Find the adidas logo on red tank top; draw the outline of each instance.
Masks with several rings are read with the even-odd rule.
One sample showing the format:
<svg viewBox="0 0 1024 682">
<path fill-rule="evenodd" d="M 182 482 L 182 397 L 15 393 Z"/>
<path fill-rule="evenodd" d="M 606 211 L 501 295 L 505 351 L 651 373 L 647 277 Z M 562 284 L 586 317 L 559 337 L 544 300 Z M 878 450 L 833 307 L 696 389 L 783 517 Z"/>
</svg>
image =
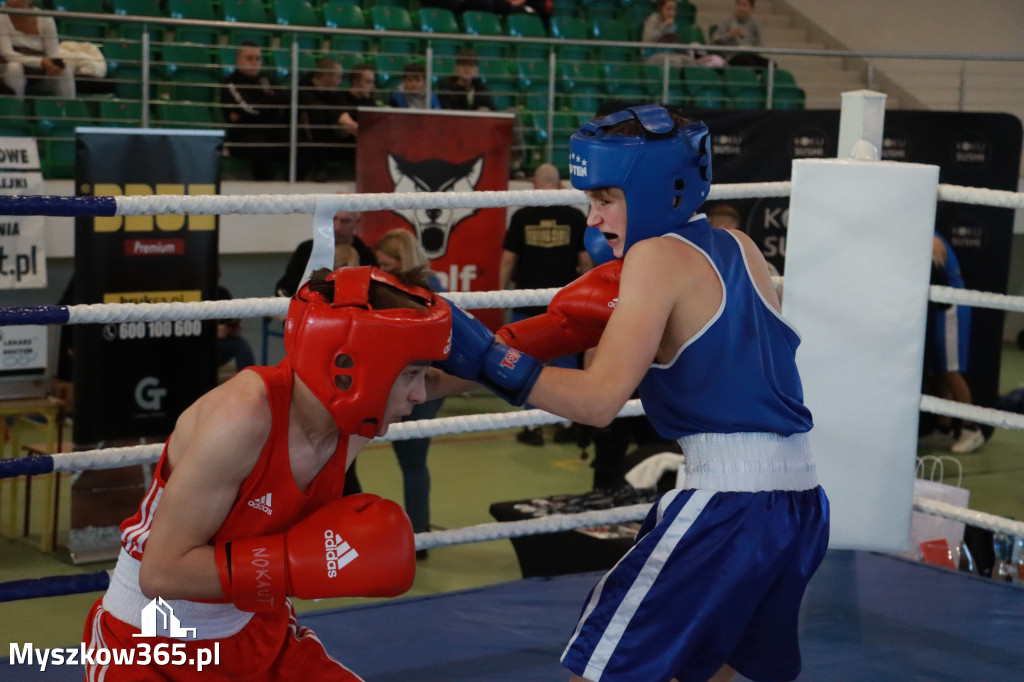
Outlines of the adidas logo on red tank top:
<svg viewBox="0 0 1024 682">
<path fill-rule="evenodd" d="M 259 498 L 248 501 L 248 506 L 249 506 L 264 512 L 268 515 L 272 515 L 271 501 L 272 493 L 267 493 L 267 494 Z"/>
</svg>

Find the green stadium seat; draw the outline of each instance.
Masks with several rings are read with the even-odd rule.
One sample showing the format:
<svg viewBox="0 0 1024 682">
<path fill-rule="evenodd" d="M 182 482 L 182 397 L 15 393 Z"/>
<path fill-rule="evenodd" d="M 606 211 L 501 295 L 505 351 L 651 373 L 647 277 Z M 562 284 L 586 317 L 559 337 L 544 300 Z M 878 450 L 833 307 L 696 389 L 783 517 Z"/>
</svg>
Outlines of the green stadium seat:
<svg viewBox="0 0 1024 682">
<path fill-rule="evenodd" d="M 765 94 L 758 75 L 751 69 L 736 66 L 722 69 L 723 83 L 730 107 L 738 109 L 756 109 L 763 108 L 765 103 Z"/>
<path fill-rule="evenodd" d="M 462 14 L 463 27 L 466 33 L 473 35 L 504 36 L 505 32 L 502 27 L 498 15 L 489 12 L 481 11 L 467 11 Z"/>
<path fill-rule="evenodd" d="M 397 6 L 375 5 L 370 10 L 369 18 L 371 27 L 375 30 L 384 32 L 393 31 L 413 32 L 411 17 L 406 9 Z M 410 38 L 390 37 L 384 36 L 378 42 L 378 52 L 387 54 L 410 55 L 420 53 L 418 41 Z"/>
<path fill-rule="evenodd" d="M 260 47 L 265 49 L 271 46 L 273 37 L 273 33 L 269 31 L 254 30 L 248 29 L 238 29 L 229 32 L 227 42 L 228 46 L 237 46 L 247 42 L 251 42 Z"/>
<path fill-rule="evenodd" d="M 106 127 L 140 127 L 142 119 L 142 107 L 141 102 L 134 100 L 123 100 L 114 98 L 102 99 L 97 102 L 98 116 L 97 121 L 98 125 Z"/>
<path fill-rule="evenodd" d="M 211 49 L 205 45 L 181 43 L 166 43 L 161 50 L 164 76 L 171 86 L 173 93 L 172 98 L 180 100 L 213 101 L 217 99 L 218 89 L 222 74 L 215 66 L 211 66 Z"/>
<path fill-rule="evenodd" d="M 143 17 L 165 17 L 166 15 L 160 6 L 159 0 L 112 0 L 112 6 L 115 15 Z M 144 30 L 148 30 L 151 40 L 156 41 L 162 40 L 165 29 L 157 25 L 148 25 L 140 23 L 118 23 L 118 36 L 123 39 L 139 40 Z"/>
<path fill-rule="evenodd" d="M 84 12 L 102 14 L 108 14 L 104 4 L 104 0 L 53 0 L 53 9 L 58 11 L 77 12 Z"/>
<path fill-rule="evenodd" d="M 29 137 L 34 135 L 33 129 L 26 117 L 25 107 L 21 101 L 12 97 L 0 97 L 0 136 Z"/>
<path fill-rule="evenodd" d="M 275 21 L 278 25 L 291 26 L 316 27 L 321 25 L 313 6 L 306 0 L 277 0 L 272 3 Z M 297 33 L 290 36 L 281 36 L 281 45 L 290 44 L 293 38 L 298 42 L 300 48 L 307 50 L 319 50 L 323 42 L 323 37 L 317 34 L 307 33 Z"/>
<path fill-rule="evenodd" d="M 171 101 L 157 101 L 152 104 L 155 120 L 157 127 L 172 128 L 188 128 L 207 129 L 212 128 L 215 124 L 211 107 L 205 102 Z"/>
<path fill-rule="evenodd" d="M 416 22 L 420 31 L 426 33 L 445 33 L 458 34 L 462 32 L 459 27 L 455 17 L 450 10 L 439 8 L 422 8 L 418 13 Z M 435 55 L 455 55 L 462 47 L 462 41 L 447 39 L 428 39 L 429 45 Z"/>
<path fill-rule="evenodd" d="M 323 6 L 324 25 L 330 28 L 355 29 L 363 29 L 367 27 L 365 16 L 361 9 L 347 0 L 332 0 Z M 368 37 L 337 34 L 330 37 L 329 42 L 331 52 L 362 56 L 372 52 L 372 42 Z"/>
<path fill-rule="evenodd" d="M 559 90 L 575 90 L 581 88 L 597 88 L 601 82 L 600 67 L 594 62 L 578 62 L 558 61 L 556 65 L 556 77 Z"/>
<path fill-rule="evenodd" d="M 439 80 L 448 76 L 454 75 L 455 71 L 455 58 L 449 55 L 434 55 L 431 61 L 432 65 L 431 72 L 433 87 L 435 87 Z"/>
<path fill-rule="evenodd" d="M 550 21 L 552 37 L 575 41 L 587 41 L 590 37 L 590 31 L 586 21 L 573 17 L 552 17 Z M 557 47 L 556 51 L 559 59 L 583 61 L 590 59 L 591 49 L 583 44 L 571 44 Z"/>
<path fill-rule="evenodd" d="M 604 93 L 611 97 L 633 100 L 646 98 L 647 93 L 643 83 L 644 73 L 640 66 L 636 64 L 617 62 L 605 62 L 602 68 L 603 73 L 602 88 Z"/>
<path fill-rule="evenodd" d="M 37 136 L 41 142 L 41 149 L 43 172 L 46 177 L 55 178 L 64 178 L 73 177 L 75 166 L 75 126 L 93 125 L 94 121 L 85 100 L 79 99 L 40 98 L 35 101 L 34 108 L 36 120 Z"/>
<path fill-rule="evenodd" d="M 621 20 L 610 18 L 604 18 L 593 21 L 591 28 L 591 35 L 596 40 L 619 41 L 627 42 L 633 40 L 629 26 Z M 632 47 L 617 47 L 603 46 L 595 49 L 597 57 L 604 62 L 629 62 L 639 56 L 639 50 Z"/>
<path fill-rule="evenodd" d="M 99 42 L 106 39 L 108 34 L 108 22 L 81 20 L 57 20 L 58 34 L 63 40 L 94 42 Z"/>
<path fill-rule="evenodd" d="M 494 13 L 479 11 L 467 11 L 462 13 L 462 23 L 466 34 L 473 35 L 479 35 L 501 37 L 505 35 L 499 17 Z M 501 58 L 507 56 L 507 49 L 503 43 L 495 41 L 473 41 L 470 46 L 479 57 L 486 57 Z"/>
<path fill-rule="evenodd" d="M 520 13 L 509 14 L 506 19 L 506 34 L 513 37 L 532 38 L 547 38 L 549 37 L 542 21 L 536 14 Z"/>
<path fill-rule="evenodd" d="M 401 75 L 405 65 L 411 60 L 408 56 L 394 54 L 378 53 L 372 57 L 375 73 L 377 88 L 383 90 L 390 90 L 397 86 L 401 79 Z"/>
<path fill-rule="evenodd" d="M 142 95 L 141 85 L 142 73 L 142 46 L 139 42 L 123 40 L 105 42 L 101 48 L 107 63 L 107 79 L 115 84 L 115 90 L 118 97 L 126 99 L 141 99 Z"/>
<path fill-rule="evenodd" d="M 682 68 L 683 91 L 690 105 L 703 108 L 719 108 L 723 106 L 726 95 L 721 78 L 716 70 L 708 67 L 698 66 L 691 66 Z"/>
<path fill-rule="evenodd" d="M 268 23 L 268 16 L 265 8 L 263 4 L 260 0 L 222 0 L 221 7 L 221 17 L 224 21 L 231 22 L 260 23 Z"/>
<path fill-rule="evenodd" d="M 480 57 L 478 61 L 479 76 L 485 83 L 497 109 L 502 110 L 515 106 L 516 100 L 516 92 L 515 81 L 510 70 L 510 65 L 506 60 L 499 58 Z"/>
<path fill-rule="evenodd" d="M 281 48 L 269 50 L 272 67 L 272 73 L 277 80 L 283 83 L 291 82 L 292 62 L 292 56 L 290 48 Z M 316 68 L 316 60 L 311 52 L 299 50 L 298 55 L 298 69 L 300 79 Z"/>
<path fill-rule="evenodd" d="M 205 21 L 215 21 L 219 19 L 212 3 L 207 0 L 166 0 L 168 14 L 171 18 L 200 20 Z M 218 42 L 221 33 L 216 29 L 191 26 L 174 27 L 175 35 L 175 42 L 187 42 L 213 45 Z"/>
</svg>

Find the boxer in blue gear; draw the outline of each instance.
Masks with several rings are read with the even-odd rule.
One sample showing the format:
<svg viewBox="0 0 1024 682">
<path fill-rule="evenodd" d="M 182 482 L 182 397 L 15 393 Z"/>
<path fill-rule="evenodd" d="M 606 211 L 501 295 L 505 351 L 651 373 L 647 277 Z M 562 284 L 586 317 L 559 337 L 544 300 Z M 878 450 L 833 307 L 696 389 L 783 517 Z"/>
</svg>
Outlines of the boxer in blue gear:
<svg viewBox="0 0 1024 682">
<path fill-rule="evenodd" d="M 574 187 L 588 192 L 591 247 L 623 261 L 618 301 L 590 364 L 584 371 L 545 366 L 527 388 L 529 403 L 573 421 L 602 426 L 609 424 L 638 386 L 647 416 L 663 436 L 679 440 L 686 458 L 684 487 L 667 493 L 653 506 L 631 550 L 593 588 L 561 660 L 576 679 L 600 682 L 686 682 L 730 678 L 734 669 L 755 682 L 793 680 L 801 670 L 796 620 L 805 587 L 824 555 L 828 540 L 828 500 L 818 484 L 806 433 L 812 428 L 794 358 L 800 336 L 782 317 L 767 264 L 755 244 L 742 232 L 712 228 L 697 210 L 710 190 L 711 161 L 707 127 L 654 105 L 631 108 L 585 124 L 570 140 L 570 176 Z"/>
</svg>

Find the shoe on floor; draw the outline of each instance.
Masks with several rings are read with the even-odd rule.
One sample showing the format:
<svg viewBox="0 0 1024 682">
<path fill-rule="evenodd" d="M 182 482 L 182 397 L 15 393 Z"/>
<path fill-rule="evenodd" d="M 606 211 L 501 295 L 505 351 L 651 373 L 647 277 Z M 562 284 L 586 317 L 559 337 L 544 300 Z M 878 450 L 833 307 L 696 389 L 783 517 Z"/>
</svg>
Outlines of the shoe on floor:
<svg viewBox="0 0 1024 682">
<path fill-rule="evenodd" d="M 429 555 L 426 549 L 416 550 L 415 555 L 417 561 L 423 560 L 427 559 Z"/>
<path fill-rule="evenodd" d="M 544 439 L 542 431 L 538 428 L 534 428 L 524 427 L 523 430 L 516 434 L 516 440 L 521 443 L 534 446 L 544 446 Z"/>
<path fill-rule="evenodd" d="M 985 439 L 980 429 L 972 429 L 964 428 L 961 432 L 960 436 L 950 448 L 950 451 L 957 454 L 965 454 L 974 452 L 985 443 Z"/>
</svg>

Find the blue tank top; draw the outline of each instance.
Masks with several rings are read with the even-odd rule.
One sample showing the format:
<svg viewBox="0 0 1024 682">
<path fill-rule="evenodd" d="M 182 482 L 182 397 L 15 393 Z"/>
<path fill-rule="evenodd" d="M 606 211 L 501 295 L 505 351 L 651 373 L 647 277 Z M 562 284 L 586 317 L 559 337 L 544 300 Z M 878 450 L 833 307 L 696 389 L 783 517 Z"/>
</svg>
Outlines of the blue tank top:
<svg viewBox="0 0 1024 682">
<path fill-rule="evenodd" d="M 702 216 L 669 234 L 699 249 L 714 267 L 723 283 L 724 296 L 720 309 L 704 328 L 682 346 L 673 359 L 663 365 L 654 362 L 639 385 L 640 397 L 649 420 L 662 437 L 673 439 L 697 433 L 767 432 L 785 436 L 809 431 L 812 425 L 811 413 L 803 403 L 802 387 L 795 361 L 795 351 L 801 340 L 796 332 L 761 295 L 751 278 L 742 248 L 736 237 L 724 230 L 712 228 Z"/>
</svg>

